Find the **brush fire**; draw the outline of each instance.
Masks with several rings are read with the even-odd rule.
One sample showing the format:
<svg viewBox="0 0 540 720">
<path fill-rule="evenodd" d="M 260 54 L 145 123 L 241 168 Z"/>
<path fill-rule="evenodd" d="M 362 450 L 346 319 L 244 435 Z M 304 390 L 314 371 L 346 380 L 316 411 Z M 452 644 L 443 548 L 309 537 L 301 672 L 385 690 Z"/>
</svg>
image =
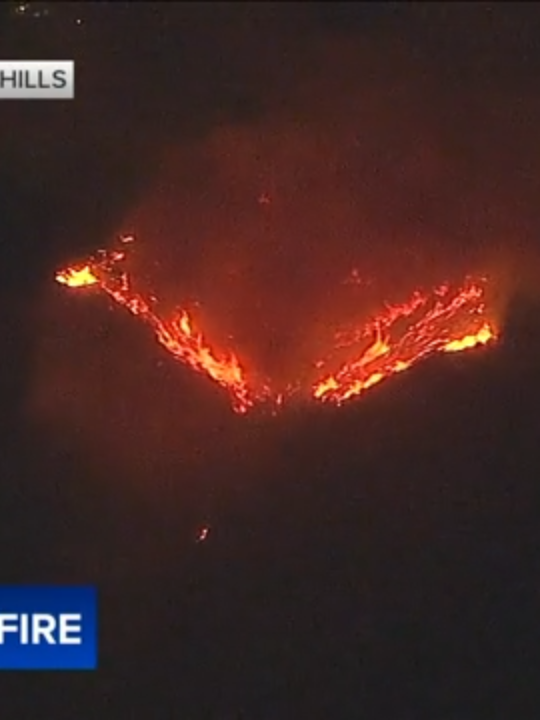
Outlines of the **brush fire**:
<svg viewBox="0 0 540 720">
<path fill-rule="evenodd" d="M 235 352 L 218 350 L 209 340 L 185 308 L 168 315 L 161 309 L 158 297 L 138 291 L 127 268 L 132 235 L 120 238 L 117 249 L 100 252 L 83 262 L 68 267 L 56 273 L 56 281 L 70 289 L 88 289 L 103 291 L 116 303 L 144 322 L 153 332 L 158 342 L 176 359 L 195 371 L 206 375 L 229 393 L 234 411 L 243 415 L 257 404 L 270 403 L 277 408 L 298 397 L 310 397 L 315 401 L 340 404 L 358 397 L 370 388 L 438 353 L 455 353 L 491 343 L 497 339 L 496 327 L 488 309 L 486 297 L 487 281 L 486 277 L 467 277 L 458 287 L 447 283 L 428 291 L 417 289 L 405 303 L 385 305 L 375 316 L 331 337 L 330 350 L 325 359 L 315 358 L 312 369 L 318 373 L 317 379 L 306 382 L 304 388 L 293 383 L 284 388 L 275 388 L 270 380 L 261 381 L 255 373 L 249 372 Z"/>
</svg>

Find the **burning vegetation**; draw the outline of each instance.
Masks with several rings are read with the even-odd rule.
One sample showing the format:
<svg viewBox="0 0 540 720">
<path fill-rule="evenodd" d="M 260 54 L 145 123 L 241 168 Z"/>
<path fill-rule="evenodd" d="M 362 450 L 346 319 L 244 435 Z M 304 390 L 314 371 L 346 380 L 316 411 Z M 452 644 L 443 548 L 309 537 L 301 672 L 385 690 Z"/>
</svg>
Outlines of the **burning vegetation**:
<svg viewBox="0 0 540 720">
<path fill-rule="evenodd" d="M 446 283 L 430 291 L 415 291 L 407 302 L 397 305 L 386 305 L 375 316 L 346 332 L 338 333 L 332 340 L 331 350 L 326 359 L 313 361 L 318 377 L 302 386 L 290 385 L 285 389 L 273 387 L 271 380 L 262 381 L 246 368 L 234 352 L 217 350 L 205 336 L 187 310 L 181 308 L 169 316 L 161 310 L 159 301 L 154 295 L 138 292 L 126 267 L 132 235 L 120 239 L 120 248 L 110 251 L 101 251 L 83 263 L 67 267 L 56 274 L 56 281 L 72 289 L 91 288 L 101 290 L 151 328 L 160 344 L 177 359 L 196 371 L 205 374 L 229 393 L 234 411 L 244 414 L 258 403 L 271 403 L 277 408 L 294 397 L 310 397 L 317 401 L 341 404 L 358 396 L 371 387 L 437 353 L 458 352 L 489 343 L 496 339 L 497 332 L 486 303 L 486 277 L 468 278 L 457 288 Z"/>
</svg>

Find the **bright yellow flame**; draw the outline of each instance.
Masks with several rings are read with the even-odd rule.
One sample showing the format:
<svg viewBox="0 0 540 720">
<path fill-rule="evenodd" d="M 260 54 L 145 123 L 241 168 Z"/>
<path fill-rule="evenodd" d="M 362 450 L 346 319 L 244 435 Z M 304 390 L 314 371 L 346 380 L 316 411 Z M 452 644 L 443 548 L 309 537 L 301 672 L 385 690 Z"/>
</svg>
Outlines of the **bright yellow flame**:
<svg viewBox="0 0 540 720">
<path fill-rule="evenodd" d="M 485 323 L 477 333 L 465 336 L 465 337 L 451 341 L 442 349 L 447 352 L 458 352 L 463 350 L 472 348 L 478 345 L 484 345 L 495 339 L 496 336 L 494 331 L 487 322 Z"/>
<path fill-rule="evenodd" d="M 55 279 L 61 284 L 63 284 L 71 288 L 78 288 L 98 284 L 99 281 L 92 271 L 90 265 L 85 265 L 85 266 L 78 268 L 73 267 L 57 273 Z"/>
</svg>

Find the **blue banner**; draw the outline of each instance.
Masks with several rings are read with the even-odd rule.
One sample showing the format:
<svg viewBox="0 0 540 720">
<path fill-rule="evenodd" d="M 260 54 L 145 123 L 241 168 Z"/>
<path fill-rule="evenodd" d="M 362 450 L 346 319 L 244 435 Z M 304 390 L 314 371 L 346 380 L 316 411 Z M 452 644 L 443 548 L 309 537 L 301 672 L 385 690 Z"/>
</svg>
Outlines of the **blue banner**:
<svg viewBox="0 0 540 720">
<path fill-rule="evenodd" d="M 68 670 L 95 669 L 97 665 L 97 597 L 95 587 L 44 586 L 0 586 L 0 670 Z"/>
</svg>

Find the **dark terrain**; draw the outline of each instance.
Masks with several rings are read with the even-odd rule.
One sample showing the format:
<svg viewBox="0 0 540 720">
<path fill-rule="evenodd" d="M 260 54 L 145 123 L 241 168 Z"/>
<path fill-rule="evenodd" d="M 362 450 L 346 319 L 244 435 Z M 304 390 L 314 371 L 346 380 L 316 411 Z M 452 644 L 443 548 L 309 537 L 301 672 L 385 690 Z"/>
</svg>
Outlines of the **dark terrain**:
<svg viewBox="0 0 540 720">
<path fill-rule="evenodd" d="M 151 185 L 159 150 L 173 134 L 196 138 L 227 116 L 246 123 L 264 104 L 234 54 L 245 18 L 238 5 L 226 3 L 220 18 L 210 6 L 173 11 L 184 32 L 181 54 L 161 3 L 135 10 L 120 2 L 108 17 L 88 2 L 88 35 L 79 42 L 58 29 L 39 45 L 37 29 L 15 29 L 6 15 L 1 40 L 4 57 L 79 56 L 95 89 L 72 125 L 67 109 L 0 107 L 0 244 L 2 441 L 0 500 L 0 580 L 5 583 L 97 583 L 100 595 L 100 669 L 95 673 L 7 673 L 0 677 L 0 716 L 10 719 L 180 718 L 187 720 L 414 719 L 536 718 L 540 710 L 539 565 L 540 302 L 531 287 L 512 290 L 499 344 L 489 350 L 432 360 L 342 409 L 304 409 L 274 418 L 237 418 L 208 384 L 176 365 L 150 342 L 146 332 L 119 312 L 106 315 L 104 300 L 89 304 L 72 297 L 55 301 L 71 306 L 66 316 L 86 329 L 73 338 L 73 362 L 94 386 L 101 406 L 69 428 L 34 418 L 27 410 L 46 333 L 41 323 L 54 267 L 103 244 Z M 425 56 L 440 45 L 437 61 L 459 87 L 462 69 L 490 66 L 495 87 L 498 67 L 530 91 L 540 60 L 533 38 L 539 12 L 500 2 L 485 30 L 478 3 L 469 22 L 443 2 L 431 18 L 414 3 L 406 11 L 390 3 L 377 12 L 357 5 L 314 3 L 308 24 L 329 33 L 371 33 L 402 28 Z M 509 200 L 506 226 L 524 230 L 513 245 L 534 256 L 540 227 L 534 209 L 539 170 L 530 161 L 522 196 Z M 145 52 L 164 86 L 130 87 L 117 99 L 114 85 Z M 170 95 L 178 79 L 163 79 L 172 64 L 187 62 L 191 73 L 174 100 Z M 95 80 L 110 67 L 121 67 L 102 95 Z M 146 443 L 147 413 L 156 421 L 156 440 Z M 198 527 L 211 525 L 208 541 L 196 543 Z M 157 452 L 164 432 L 164 447 L 181 446 L 182 452 Z M 96 332 L 95 350 L 87 357 L 88 336 Z M 53 331 L 68 347 L 70 335 L 57 327 Z M 478 49 L 469 34 L 489 37 Z M 494 170 L 513 166 L 511 154 Z M 124 366 L 123 346 L 129 348 L 130 367 Z M 128 124 L 122 114 L 127 104 L 133 110 Z M 292 3 L 291 18 L 303 15 Z M 496 186 L 493 169 L 485 181 Z"/>
</svg>

